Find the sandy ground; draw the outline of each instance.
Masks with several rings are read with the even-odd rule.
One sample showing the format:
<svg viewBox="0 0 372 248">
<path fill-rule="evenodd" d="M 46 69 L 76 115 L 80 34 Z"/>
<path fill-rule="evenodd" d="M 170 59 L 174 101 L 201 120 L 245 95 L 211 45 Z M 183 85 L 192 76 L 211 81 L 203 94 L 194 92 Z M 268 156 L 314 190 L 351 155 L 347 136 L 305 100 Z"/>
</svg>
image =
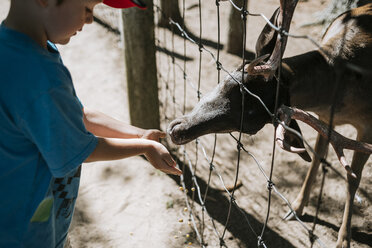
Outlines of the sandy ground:
<svg viewBox="0 0 372 248">
<path fill-rule="evenodd" d="M 72 247 L 176 247 L 199 247 L 194 234 L 188 224 L 188 212 L 184 212 L 185 204 L 184 194 L 179 190 L 178 180 L 170 177 L 153 169 L 147 161 L 139 157 L 119 161 L 84 164 L 80 190 L 73 222 L 70 231 L 70 239 Z M 129 122 L 123 53 L 120 44 L 119 37 L 95 23 L 88 26 L 66 46 L 59 46 L 65 65 L 70 69 L 78 95 L 85 106 L 99 110 L 123 121 Z M 239 205 L 247 215 L 256 233 L 260 232 L 266 216 L 268 194 L 265 180 L 252 159 L 242 154 L 239 177 L 244 185 L 236 191 L 236 198 Z M 316 233 L 328 248 L 334 246 L 341 221 L 345 196 L 345 182 L 330 171 L 327 177 Z M 307 232 L 295 221 L 285 222 L 281 218 L 288 210 L 283 201 L 274 196 L 272 200 L 270 216 L 267 230 L 264 239 L 268 247 L 309 247 Z M 353 234 L 352 247 L 371 247 L 372 234 L 371 201 L 372 161 L 370 158 L 365 167 L 353 214 Z M 280 191 L 292 202 L 296 197 L 309 165 L 293 155 L 277 150 L 275 168 L 273 180 Z M 236 160 L 236 143 L 227 135 L 218 135 L 217 150 L 214 162 L 222 175 L 226 184 L 232 184 L 235 176 Z M 233 210 L 225 237 L 228 247 L 256 247 L 257 240 L 241 215 Z M 326 6 L 326 1 L 309 0 L 300 2 L 296 10 L 291 28 L 292 32 L 311 35 L 318 39 L 323 31 L 320 27 L 300 28 L 301 24 L 309 22 L 314 18 L 312 14 Z M 271 126 L 267 126 L 254 137 L 243 136 L 243 143 L 257 158 L 263 165 L 267 174 L 270 168 L 273 131 Z M 215 175 L 211 181 L 207 207 L 209 213 L 215 221 L 217 230 L 221 233 L 226 219 L 228 204 L 227 195 L 218 190 L 222 187 Z M 203 37 L 213 42 L 217 41 L 215 1 L 203 2 Z M 217 75 L 214 63 L 205 52 L 203 58 L 201 78 L 201 92 L 207 92 L 217 84 Z M 169 82 L 169 57 L 163 53 L 158 53 L 158 70 L 164 77 L 159 78 L 160 96 L 161 101 L 165 101 L 165 82 Z M 187 64 L 187 72 L 191 81 L 198 82 L 199 50 L 188 42 L 187 46 L 188 56 L 192 59 Z M 263 19 L 248 17 L 247 50 L 253 51 L 255 41 L 264 23 Z M 199 34 L 198 8 L 193 7 L 199 1 L 191 0 L 186 2 L 186 25 L 195 34 Z M 309 41 L 289 39 L 286 56 L 297 54 L 315 48 Z M 263 1 L 251 1 L 249 8 L 254 12 L 261 12 L 269 17 L 278 4 L 276 0 Z M 318 179 L 303 219 L 306 225 L 310 227 L 314 215 L 321 174 Z M 220 247 L 209 217 L 205 217 L 204 237 L 209 247 Z M 208 165 L 202 157 L 202 152 L 199 147 L 198 170 L 197 176 L 202 190 L 208 178 Z M 241 58 L 221 52 L 221 60 L 225 68 L 231 71 L 240 64 Z M 227 19 L 230 7 L 228 3 L 221 3 L 222 43 L 226 44 Z M 158 45 L 171 50 L 171 37 L 168 31 L 160 29 L 155 31 L 160 41 Z M 182 75 L 177 70 L 177 104 L 183 105 L 183 84 Z M 191 110 L 197 99 L 193 89 L 188 86 L 186 110 Z M 200 139 L 206 148 L 209 157 L 212 152 L 214 135 L 209 135 Z M 302 126 L 305 136 L 310 143 L 314 145 L 316 135 L 310 128 Z M 1 0 L 0 5 L 0 19 L 5 18 L 9 5 L 9 0 Z M 349 137 L 355 137 L 355 131 L 350 125 L 336 129 Z M 183 40 L 175 36 L 175 52 L 183 55 Z M 344 174 L 338 163 L 334 153 L 330 152 L 329 159 L 337 170 Z M 195 143 L 186 146 L 193 162 L 196 162 Z M 163 104 L 163 114 L 173 108 L 172 103 Z M 195 210 L 200 219 L 200 205 L 194 203 Z M 182 114 L 178 112 L 167 116 L 171 119 Z M 165 129 L 170 120 L 163 120 L 162 128 Z M 177 63 L 182 64 L 182 60 L 176 59 Z"/>
</svg>

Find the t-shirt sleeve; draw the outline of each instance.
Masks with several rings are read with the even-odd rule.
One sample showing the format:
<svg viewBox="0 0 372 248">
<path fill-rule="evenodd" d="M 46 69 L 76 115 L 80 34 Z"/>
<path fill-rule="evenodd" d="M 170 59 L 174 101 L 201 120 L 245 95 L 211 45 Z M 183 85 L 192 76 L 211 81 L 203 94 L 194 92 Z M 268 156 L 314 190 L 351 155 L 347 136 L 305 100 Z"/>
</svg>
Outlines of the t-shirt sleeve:
<svg viewBox="0 0 372 248">
<path fill-rule="evenodd" d="M 78 167 L 94 150 L 97 144 L 97 139 L 94 135 L 87 131 L 83 122 L 83 112 L 81 103 L 71 90 L 66 87 L 58 87 L 50 90 L 46 93 L 41 94 L 37 99 L 33 101 L 25 112 L 20 117 L 20 124 L 21 128 L 25 134 L 38 148 L 42 156 L 47 163 L 51 172 L 54 177 L 62 177 L 72 170 Z"/>
</svg>

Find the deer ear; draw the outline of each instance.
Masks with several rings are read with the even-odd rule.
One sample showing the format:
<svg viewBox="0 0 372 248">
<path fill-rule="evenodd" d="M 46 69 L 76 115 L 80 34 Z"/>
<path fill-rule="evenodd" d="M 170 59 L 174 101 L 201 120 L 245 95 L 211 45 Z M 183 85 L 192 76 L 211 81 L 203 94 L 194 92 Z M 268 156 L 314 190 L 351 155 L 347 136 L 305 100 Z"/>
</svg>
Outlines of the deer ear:
<svg viewBox="0 0 372 248">
<path fill-rule="evenodd" d="M 285 143 L 290 145 L 291 146 L 301 148 L 305 148 L 303 141 L 296 135 L 291 132 L 287 132 L 289 131 L 285 132 L 284 139 Z M 300 127 L 296 121 L 292 119 L 289 125 L 289 127 L 301 133 Z M 308 162 L 311 162 L 312 160 L 309 154 L 305 151 L 306 152 L 298 153 L 298 154 L 301 158 Z"/>
<path fill-rule="evenodd" d="M 266 54 L 272 54 L 272 53 L 274 49 L 277 38 L 277 32 L 268 24 L 266 24 L 258 38 L 256 44 L 256 57 L 259 57 Z M 280 8 L 277 8 L 275 12 L 273 14 L 270 20 L 270 22 L 277 26 L 278 19 L 280 11 Z"/>
</svg>

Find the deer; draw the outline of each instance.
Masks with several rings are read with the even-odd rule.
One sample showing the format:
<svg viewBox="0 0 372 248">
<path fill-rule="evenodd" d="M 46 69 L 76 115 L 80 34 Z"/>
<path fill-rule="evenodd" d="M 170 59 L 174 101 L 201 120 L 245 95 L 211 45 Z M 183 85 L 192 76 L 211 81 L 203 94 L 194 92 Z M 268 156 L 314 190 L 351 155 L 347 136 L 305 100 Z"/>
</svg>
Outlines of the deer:
<svg viewBox="0 0 372 248">
<path fill-rule="evenodd" d="M 289 31 L 290 20 L 297 2 L 292 0 L 281 0 L 281 5 L 269 21 L 283 27 L 280 33 L 267 24 L 258 38 L 256 45 L 256 58 L 251 62 L 245 62 L 231 73 L 209 93 L 203 96 L 191 112 L 172 121 L 167 130 L 173 142 L 178 145 L 187 143 L 203 135 L 211 133 L 224 133 L 239 131 L 253 136 L 268 123 L 272 123 L 273 118 L 263 106 L 261 100 L 272 114 L 275 109 L 276 88 L 279 84 L 278 105 L 292 107 L 291 114 L 283 110 L 279 119 L 276 139 L 284 149 L 297 153 L 304 161 L 312 162 L 300 191 L 292 206 L 297 216 L 301 216 L 305 207 L 308 203 L 312 186 L 322 160 L 327 153 L 330 142 L 334 148 L 341 163 L 346 170 L 346 190 L 347 194 L 342 222 L 335 247 L 350 247 L 352 210 L 355 194 L 360 182 L 363 168 L 372 151 L 372 128 L 372 46 L 372 3 L 347 11 L 340 15 L 329 25 L 322 38 L 319 48 L 302 54 L 281 59 L 286 41 L 286 36 L 280 37 L 283 33 Z M 291 128 L 301 133 L 300 127 L 295 119 L 301 120 L 315 128 L 319 132 L 314 149 L 317 156 L 310 157 L 301 141 L 289 132 L 283 132 L 284 121 Z M 356 140 L 351 141 L 326 128 L 331 124 L 332 130 L 336 125 L 350 124 L 355 127 L 357 133 Z M 354 150 L 351 165 L 348 164 L 343 154 L 343 148 Z M 318 119 L 309 117 L 303 110 L 312 112 L 318 115 Z M 333 116 L 332 123 L 330 112 L 333 105 Z M 287 20 L 282 14 L 287 12 Z M 244 105 L 241 104 L 244 93 Z M 248 89 L 253 95 L 247 94 Z M 281 69 L 278 77 L 279 65 Z M 324 124 L 322 129 L 320 123 Z"/>
</svg>

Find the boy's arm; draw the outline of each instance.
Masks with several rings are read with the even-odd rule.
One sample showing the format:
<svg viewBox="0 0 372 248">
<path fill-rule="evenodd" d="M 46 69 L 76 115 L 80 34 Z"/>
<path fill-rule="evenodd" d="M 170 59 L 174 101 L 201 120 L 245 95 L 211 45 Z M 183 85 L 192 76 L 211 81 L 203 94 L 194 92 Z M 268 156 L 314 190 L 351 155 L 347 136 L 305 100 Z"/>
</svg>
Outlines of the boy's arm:
<svg viewBox="0 0 372 248">
<path fill-rule="evenodd" d="M 165 133 L 158 130 L 151 129 L 147 130 L 133 126 L 129 124 L 122 122 L 104 114 L 98 111 L 88 109 L 84 108 L 83 110 L 84 118 L 83 118 L 86 129 L 90 132 L 97 136 L 109 138 L 122 138 L 126 139 L 135 138 L 142 138 L 149 139 L 157 141 L 161 138 L 165 138 Z"/>
<path fill-rule="evenodd" d="M 182 173 L 179 169 L 175 167 L 176 163 L 171 156 L 166 148 L 161 144 L 157 142 L 151 140 L 143 139 L 124 139 L 102 138 L 98 138 L 98 144 L 93 152 L 84 162 L 104 161 L 121 159 L 133 156 L 140 155 L 145 155 L 151 164 L 157 169 L 169 174 L 181 175 Z"/>
</svg>

